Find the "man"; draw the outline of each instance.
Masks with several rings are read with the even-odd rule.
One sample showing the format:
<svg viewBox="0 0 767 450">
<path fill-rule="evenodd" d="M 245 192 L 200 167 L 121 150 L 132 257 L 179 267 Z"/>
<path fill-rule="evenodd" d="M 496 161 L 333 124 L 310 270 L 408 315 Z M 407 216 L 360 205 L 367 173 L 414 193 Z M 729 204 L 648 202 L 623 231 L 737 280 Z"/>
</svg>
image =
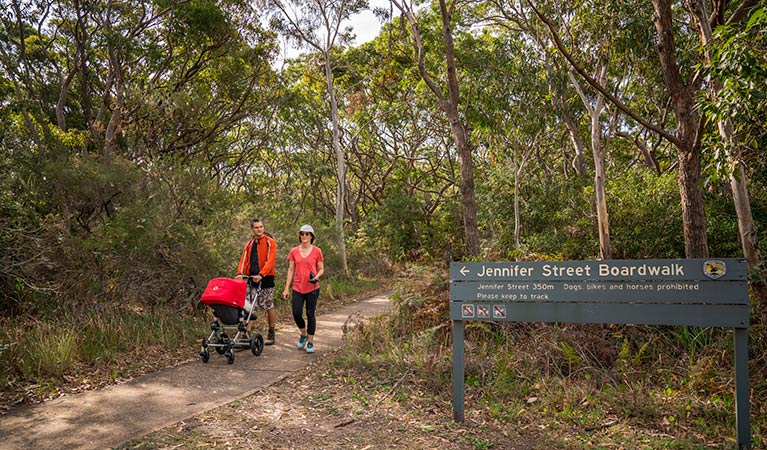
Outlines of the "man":
<svg viewBox="0 0 767 450">
<path fill-rule="evenodd" d="M 268 329 L 265 345 L 273 345 L 275 341 L 275 335 L 276 313 L 274 309 L 274 300 L 273 296 L 275 283 L 275 267 L 277 247 L 276 242 L 269 234 L 265 233 L 264 224 L 261 219 L 254 218 L 250 220 L 250 226 L 254 237 L 246 243 L 237 270 L 237 278 L 245 278 L 251 275 L 254 286 L 261 282 L 261 289 L 256 298 L 254 308 L 266 310 Z M 252 291 L 256 289 L 249 282 L 247 290 L 246 299 L 250 299 Z M 254 322 L 252 320 L 248 325 L 247 332 L 251 333 Z"/>
</svg>

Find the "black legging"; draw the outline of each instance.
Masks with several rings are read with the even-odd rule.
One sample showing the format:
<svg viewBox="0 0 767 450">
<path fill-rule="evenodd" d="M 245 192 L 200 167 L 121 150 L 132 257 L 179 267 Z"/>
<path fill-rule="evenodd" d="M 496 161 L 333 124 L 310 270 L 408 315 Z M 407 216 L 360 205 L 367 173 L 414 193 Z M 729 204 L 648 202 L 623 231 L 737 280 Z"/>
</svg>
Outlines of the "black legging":
<svg viewBox="0 0 767 450">
<path fill-rule="evenodd" d="M 316 330 L 316 321 L 315 312 L 320 289 L 318 288 L 311 292 L 304 294 L 300 293 L 295 290 L 292 291 L 292 312 L 294 320 L 299 329 L 307 328 L 308 335 L 314 335 Z M 308 326 L 308 328 L 303 317 L 303 312 L 304 302 L 306 305 L 306 311 Z"/>
</svg>

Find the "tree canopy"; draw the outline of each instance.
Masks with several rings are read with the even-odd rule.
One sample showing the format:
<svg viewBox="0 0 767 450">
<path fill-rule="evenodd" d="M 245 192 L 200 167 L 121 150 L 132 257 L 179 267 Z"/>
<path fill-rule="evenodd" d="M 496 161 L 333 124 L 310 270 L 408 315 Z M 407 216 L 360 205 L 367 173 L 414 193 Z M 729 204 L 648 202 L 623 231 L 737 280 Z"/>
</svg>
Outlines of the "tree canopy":
<svg viewBox="0 0 767 450">
<path fill-rule="evenodd" d="M 367 5 L 363 2 L 314 2 L 315 9 L 301 16 L 301 2 L 141 0 L 12 0 L 0 14 L 0 307 L 8 315 L 45 310 L 50 299 L 72 302 L 189 302 L 212 276 L 232 274 L 250 216 L 262 217 L 283 248 L 293 245 L 297 224 L 313 223 L 332 271 L 363 275 L 395 262 L 468 258 L 531 259 L 747 257 L 754 273 L 765 270 L 759 243 L 767 234 L 767 166 L 764 159 L 767 81 L 767 6 L 763 1 L 717 2 L 530 2 L 525 0 L 394 2 L 389 11 L 379 11 L 383 28 L 374 40 L 354 47 L 340 21 Z M 303 42 L 305 53 L 277 67 L 281 34 Z"/>
</svg>

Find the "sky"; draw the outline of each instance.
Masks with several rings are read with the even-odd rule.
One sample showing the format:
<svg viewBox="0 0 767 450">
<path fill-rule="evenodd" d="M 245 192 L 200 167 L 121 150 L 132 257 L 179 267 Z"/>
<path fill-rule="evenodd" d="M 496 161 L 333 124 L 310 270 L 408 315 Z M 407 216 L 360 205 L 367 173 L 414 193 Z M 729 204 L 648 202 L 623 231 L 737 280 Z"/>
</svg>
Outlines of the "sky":
<svg viewBox="0 0 767 450">
<path fill-rule="evenodd" d="M 356 42 L 356 46 L 374 39 L 378 34 L 382 25 L 379 18 L 376 17 L 372 12 L 368 10 L 356 15 L 352 17 L 351 24 L 357 37 Z M 369 2 L 371 9 L 375 7 L 383 8 L 389 11 L 389 0 L 370 0 Z"/>
<path fill-rule="evenodd" d="M 368 10 L 351 17 L 349 21 L 343 23 L 342 26 L 350 25 L 352 28 L 356 37 L 354 45 L 359 45 L 372 40 L 377 36 L 381 28 L 382 24 L 378 18 L 374 15 L 372 11 Z M 286 45 L 283 39 L 282 44 L 284 47 L 284 55 L 286 59 L 295 57 L 307 50 L 298 50 Z M 389 10 L 390 5 L 389 0 L 369 0 L 370 9 L 377 7 Z"/>
</svg>

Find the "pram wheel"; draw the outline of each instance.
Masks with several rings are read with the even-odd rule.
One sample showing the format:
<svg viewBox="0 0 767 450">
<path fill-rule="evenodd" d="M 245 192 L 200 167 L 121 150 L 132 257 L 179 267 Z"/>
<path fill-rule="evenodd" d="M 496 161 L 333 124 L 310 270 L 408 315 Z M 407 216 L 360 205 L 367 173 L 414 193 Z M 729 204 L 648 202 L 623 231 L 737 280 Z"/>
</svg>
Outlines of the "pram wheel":
<svg viewBox="0 0 767 450">
<path fill-rule="evenodd" d="M 256 333 L 252 338 L 250 342 L 250 348 L 253 355 L 258 356 L 262 353 L 264 345 L 263 337 L 260 333 Z"/>
<path fill-rule="evenodd" d="M 227 344 L 229 344 L 229 338 L 227 334 L 222 332 L 217 338 L 216 342 L 219 346 L 214 347 L 217 353 L 221 355 L 225 354 L 227 350 Z"/>
<path fill-rule="evenodd" d="M 227 359 L 227 363 L 230 365 L 232 365 L 233 364 L 235 359 L 234 354 L 230 351 L 232 350 L 228 350 L 225 355 Z"/>
<path fill-rule="evenodd" d="M 199 354 L 203 363 L 207 363 L 209 361 L 210 355 L 210 354 L 207 348 L 208 344 L 207 339 L 203 338 L 202 341 L 202 349 Z"/>
</svg>

